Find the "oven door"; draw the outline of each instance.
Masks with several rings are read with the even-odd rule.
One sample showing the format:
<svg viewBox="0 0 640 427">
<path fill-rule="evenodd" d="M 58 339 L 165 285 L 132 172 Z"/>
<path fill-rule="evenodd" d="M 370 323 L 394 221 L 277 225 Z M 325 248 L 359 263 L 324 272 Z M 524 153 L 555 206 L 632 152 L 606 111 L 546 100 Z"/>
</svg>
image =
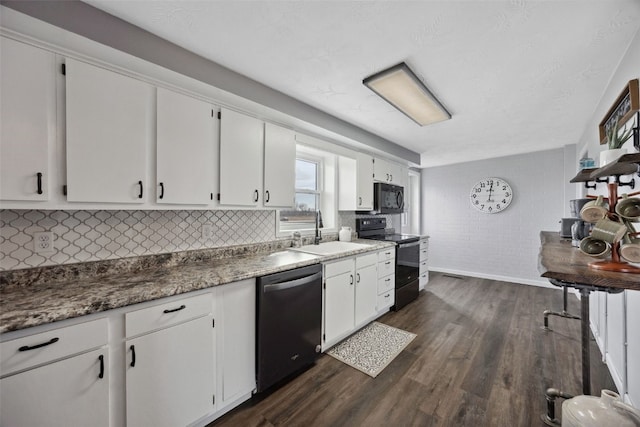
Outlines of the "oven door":
<svg viewBox="0 0 640 427">
<path fill-rule="evenodd" d="M 403 187 L 384 183 L 374 183 L 374 211 L 383 214 L 402 213 L 404 206 L 404 191 Z"/>
<path fill-rule="evenodd" d="M 420 242 L 418 240 L 413 242 L 401 243 L 397 244 L 396 257 L 396 289 L 403 287 L 406 284 L 418 279 L 419 275 L 420 253 Z"/>
</svg>

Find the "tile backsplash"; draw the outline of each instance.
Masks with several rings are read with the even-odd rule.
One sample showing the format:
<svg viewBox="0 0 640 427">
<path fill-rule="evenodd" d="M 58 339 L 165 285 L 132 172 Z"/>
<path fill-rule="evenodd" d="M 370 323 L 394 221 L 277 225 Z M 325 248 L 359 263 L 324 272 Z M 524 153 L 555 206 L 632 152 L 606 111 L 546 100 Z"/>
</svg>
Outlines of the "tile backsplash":
<svg viewBox="0 0 640 427">
<path fill-rule="evenodd" d="M 276 240 L 276 212 L 269 210 L 217 210 L 201 211 L 181 210 L 175 211 L 107 210 L 0 210 L 0 270 L 9 270 L 131 257 L 264 242 Z M 36 253 L 34 246 L 34 232 L 51 231 L 54 235 L 54 251 L 50 253 Z M 339 225 L 355 228 L 356 212 L 339 212 Z M 211 239 L 203 239 L 202 226 L 206 224 L 212 224 L 213 230 Z M 389 227 L 392 222 L 389 215 Z"/>
<path fill-rule="evenodd" d="M 74 211 L 2 210 L 0 214 L 0 269 L 5 270 L 120 258 L 261 242 L 275 240 L 275 211 L 265 211 L 216 210 L 212 211 L 130 211 L 78 210 Z M 33 234 L 42 231 L 52 231 L 55 237 L 53 253 L 35 253 Z M 211 239 L 202 239 L 202 228 L 203 224 L 212 224 L 213 234 Z"/>
</svg>

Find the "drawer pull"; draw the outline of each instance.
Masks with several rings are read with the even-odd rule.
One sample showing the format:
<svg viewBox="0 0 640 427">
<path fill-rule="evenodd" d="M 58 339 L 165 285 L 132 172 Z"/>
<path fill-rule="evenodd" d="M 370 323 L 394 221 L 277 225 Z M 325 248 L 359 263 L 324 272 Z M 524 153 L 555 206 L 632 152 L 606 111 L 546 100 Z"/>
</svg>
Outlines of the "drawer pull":
<svg viewBox="0 0 640 427">
<path fill-rule="evenodd" d="M 135 367 L 136 360 L 135 347 L 136 346 L 132 345 L 131 344 L 130 349 L 132 353 L 132 359 L 130 365 L 131 367 Z"/>
<path fill-rule="evenodd" d="M 102 379 L 104 376 L 104 357 L 105 356 L 101 355 L 98 357 L 100 364 L 100 371 L 98 377 L 100 379 Z"/>
<path fill-rule="evenodd" d="M 166 309 L 162 312 L 166 314 L 176 312 L 182 310 L 186 308 L 186 307 L 184 304 L 179 307 L 174 309 L 168 310 L 170 309 Z"/>
<path fill-rule="evenodd" d="M 392 263 L 389 261 L 385 263 L 385 265 L 389 265 Z"/>
<path fill-rule="evenodd" d="M 23 346 L 18 349 L 20 352 L 32 350 L 44 347 L 55 343 L 59 341 L 59 337 L 55 337 L 53 338 L 47 342 L 39 344 L 32 346 Z"/>
<path fill-rule="evenodd" d="M 388 282 L 392 279 L 388 278 L 384 280 L 386 281 L 387 282 Z"/>
</svg>

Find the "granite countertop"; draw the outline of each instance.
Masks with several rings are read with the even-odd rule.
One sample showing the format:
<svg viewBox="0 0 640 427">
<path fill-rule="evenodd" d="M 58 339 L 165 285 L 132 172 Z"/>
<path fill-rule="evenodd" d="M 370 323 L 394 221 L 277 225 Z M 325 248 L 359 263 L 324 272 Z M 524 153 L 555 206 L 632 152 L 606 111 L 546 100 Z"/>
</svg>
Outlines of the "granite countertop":
<svg viewBox="0 0 640 427">
<path fill-rule="evenodd" d="M 295 251 L 281 250 L 243 255 L 233 255 L 175 265 L 157 264 L 138 271 L 130 271 L 71 279 L 63 274 L 64 280 L 36 280 L 26 285 L 19 280 L 9 283 L 3 283 L 0 289 L 2 308 L 0 312 L 0 333 L 8 332 L 130 305 L 265 275 L 393 246 L 393 243 L 368 240 L 354 240 L 354 242 L 366 244 L 370 247 L 328 256 L 318 256 Z"/>
</svg>

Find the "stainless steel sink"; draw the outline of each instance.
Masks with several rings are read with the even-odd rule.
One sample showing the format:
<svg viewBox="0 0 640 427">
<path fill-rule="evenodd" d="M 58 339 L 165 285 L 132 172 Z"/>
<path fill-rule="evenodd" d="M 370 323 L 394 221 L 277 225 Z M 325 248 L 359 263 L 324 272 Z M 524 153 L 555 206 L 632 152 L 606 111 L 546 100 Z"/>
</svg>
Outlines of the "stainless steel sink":
<svg viewBox="0 0 640 427">
<path fill-rule="evenodd" d="M 299 248 L 289 248 L 289 250 L 307 253 L 317 255 L 334 255 L 346 252 L 362 249 L 370 248 L 372 245 L 350 242 L 332 241 L 330 242 L 321 243 L 318 245 L 306 245 Z"/>
</svg>

